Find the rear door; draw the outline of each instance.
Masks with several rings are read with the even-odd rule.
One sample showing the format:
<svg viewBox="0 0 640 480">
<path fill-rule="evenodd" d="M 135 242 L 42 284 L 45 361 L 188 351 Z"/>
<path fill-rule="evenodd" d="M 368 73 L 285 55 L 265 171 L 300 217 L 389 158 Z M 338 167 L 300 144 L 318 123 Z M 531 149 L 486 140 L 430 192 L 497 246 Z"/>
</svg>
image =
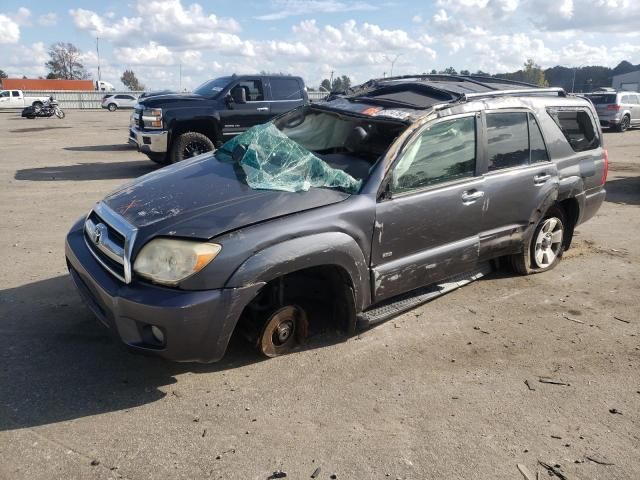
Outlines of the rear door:
<svg viewBox="0 0 640 480">
<path fill-rule="evenodd" d="M 478 264 L 479 233 L 482 225 L 484 194 L 483 178 L 477 173 L 479 115 L 473 113 L 443 118 L 428 125 L 415 134 L 392 169 L 389 191 L 392 197 L 379 200 L 376 209 L 375 231 L 372 244 L 372 284 L 375 302 L 433 283 L 456 274 L 473 270 Z"/>
<path fill-rule="evenodd" d="M 268 80 L 268 88 L 271 94 L 271 109 L 270 113 L 272 117 L 286 112 L 305 103 L 303 92 L 303 85 L 300 79 L 293 77 L 270 77 Z"/>
<path fill-rule="evenodd" d="M 484 114 L 486 163 L 483 167 L 485 181 L 484 188 L 486 199 L 482 233 L 480 237 L 480 256 L 481 260 L 517 252 L 521 247 L 525 232 L 536 209 L 540 207 L 551 193 L 558 188 L 557 167 L 550 160 L 537 119 L 532 113 L 525 110 L 489 110 Z"/>
</svg>

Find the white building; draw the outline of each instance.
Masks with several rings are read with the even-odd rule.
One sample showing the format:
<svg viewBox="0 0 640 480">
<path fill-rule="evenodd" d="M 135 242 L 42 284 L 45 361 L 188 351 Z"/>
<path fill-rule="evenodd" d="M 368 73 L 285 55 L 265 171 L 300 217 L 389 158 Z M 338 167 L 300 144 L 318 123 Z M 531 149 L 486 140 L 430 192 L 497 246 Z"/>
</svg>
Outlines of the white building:
<svg viewBox="0 0 640 480">
<path fill-rule="evenodd" d="M 613 76 L 612 81 L 612 87 L 616 90 L 634 91 L 636 92 L 640 91 L 640 70 L 635 71 L 627 73 Z"/>
</svg>

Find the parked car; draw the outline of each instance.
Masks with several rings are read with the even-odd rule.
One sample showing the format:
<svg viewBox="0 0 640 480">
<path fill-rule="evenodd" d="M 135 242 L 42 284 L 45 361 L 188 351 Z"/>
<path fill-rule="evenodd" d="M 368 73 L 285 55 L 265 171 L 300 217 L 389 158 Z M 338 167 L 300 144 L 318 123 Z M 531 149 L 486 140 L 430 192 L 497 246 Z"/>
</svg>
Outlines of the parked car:
<svg viewBox="0 0 640 480">
<path fill-rule="evenodd" d="M 49 96 L 25 96 L 22 90 L 0 90 L 0 108 L 23 108 L 28 106 L 32 106 L 36 109 L 41 108 L 46 101 L 48 101 Z"/>
<path fill-rule="evenodd" d="M 92 311 L 130 348 L 174 360 L 208 362 L 220 360 L 234 331 L 243 332 L 266 357 L 284 354 L 315 331 L 335 328 L 350 332 L 382 321 L 487 274 L 497 259 L 507 260 L 521 275 L 545 272 L 555 267 L 570 245 L 575 227 L 594 216 L 604 200 L 608 161 L 594 107 L 587 99 L 566 95 L 562 89 L 537 87 L 495 78 L 427 75 L 374 80 L 320 104 L 304 105 L 229 140 L 216 151 L 149 173 L 111 193 L 74 224 L 66 239 L 66 256 L 71 276 Z"/>
<path fill-rule="evenodd" d="M 595 106 L 601 126 L 611 128 L 621 132 L 625 131 L 631 127 L 640 126 L 640 94 L 636 92 L 621 91 L 617 92 L 597 92 L 585 94 L 591 100 Z"/>
<path fill-rule="evenodd" d="M 137 99 L 134 95 L 128 94 L 114 94 L 110 95 L 105 95 L 102 100 L 101 105 L 102 108 L 105 108 L 112 112 L 118 109 L 127 108 L 134 108 L 137 103 Z"/>
<path fill-rule="evenodd" d="M 131 118 L 129 133 L 129 142 L 154 161 L 161 164 L 176 162 L 215 149 L 228 139 L 255 125 L 263 123 L 277 115 L 309 102 L 304 82 L 300 77 L 253 75 L 238 76 L 234 75 L 211 80 L 196 88 L 192 94 L 172 94 L 146 98 L 139 102 Z"/>
</svg>

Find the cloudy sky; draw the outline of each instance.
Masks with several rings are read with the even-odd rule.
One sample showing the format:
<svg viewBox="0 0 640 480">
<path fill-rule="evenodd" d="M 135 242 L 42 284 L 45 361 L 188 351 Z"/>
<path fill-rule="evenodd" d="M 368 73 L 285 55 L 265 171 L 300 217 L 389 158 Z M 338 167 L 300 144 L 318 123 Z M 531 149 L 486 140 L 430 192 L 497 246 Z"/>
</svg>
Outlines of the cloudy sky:
<svg viewBox="0 0 640 480">
<path fill-rule="evenodd" d="M 47 47 L 55 41 L 72 42 L 83 51 L 83 61 L 93 78 L 97 79 L 96 35 L 100 38 L 102 78 L 118 86 L 122 71 L 130 67 L 149 88 L 178 88 L 182 64 L 182 88 L 193 88 L 206 79 L 234 72 L 279 71 L 302 75 L 310 86 L 315 86 L 333 71 L 338 75 L 348 74 L 356 83 L 388 74 L 395 58 L 394 74 L 416 73 L 453 66 L 457 69 L 483 70 L 494 73 L 518 69 L 529 56 L 544 67 L 557 65 L 574 66 L 595 64 L 614 66 L 623 59 L 640 64 L 640 0 L 436 0 L 432 1 L 302 0 L 282 0 L 204 1 L 174 0 L 32 1 L 12 2 L 0 0 L 0 67 L 11 76 L 46 76 Z"/>
</svg>

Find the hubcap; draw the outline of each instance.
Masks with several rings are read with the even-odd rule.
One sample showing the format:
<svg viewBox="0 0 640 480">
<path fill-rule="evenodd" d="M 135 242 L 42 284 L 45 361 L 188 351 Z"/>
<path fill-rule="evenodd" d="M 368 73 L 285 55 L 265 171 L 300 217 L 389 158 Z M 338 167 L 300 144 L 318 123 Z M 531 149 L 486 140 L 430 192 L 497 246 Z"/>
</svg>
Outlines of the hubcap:
<svg viewBox="0 0 640 480">
<path fill-rule="evenodd" d="M 534 247 L 534 259 L 538 268 L 548 268 L 556 259 L 561 249 L 563 237 L 563 226 L 561 221 L 556 216 L 545 220 L 537 235 Z"/>
<path fill-rule="evenodd" d="M 194 142 L 189 143 L 184 149 L 184 158 L 190 158 L 201 154 L 210 151 L 207 145 L 200 142 Z"/>
</svg>

